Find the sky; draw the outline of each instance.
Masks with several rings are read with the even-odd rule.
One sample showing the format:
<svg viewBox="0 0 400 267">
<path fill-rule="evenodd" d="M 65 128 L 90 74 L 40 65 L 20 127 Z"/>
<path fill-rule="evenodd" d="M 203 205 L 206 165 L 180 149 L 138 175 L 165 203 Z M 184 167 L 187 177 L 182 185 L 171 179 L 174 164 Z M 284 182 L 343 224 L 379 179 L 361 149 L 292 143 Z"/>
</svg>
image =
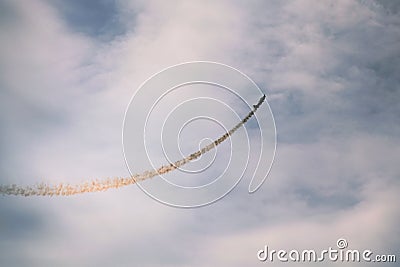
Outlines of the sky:
<svg viewBox="0 0 400 267">
<path fill-rule="evenodd" d="M 215 204 L 193 209 L 181 209 L 164 205 L 147 196 L 135 185 L 105 192 L 57 198 L 0 196 L 0 266 L 261 266 L 271 264 L 257 260 L 257 252 L 266 245 L 273 249 L 325 249 L 335 246 L 338 238 L 345 238 L 351 249 L 369 249 L 378 254 L 396 254 L 399 261 L 400 235 L 399 225 L 400 167 L 397 160 L 400 153 L 400 5 L 398 1 L 379 0 L 291 1 L 80 1 L 42 0 L 22 1 L 0 0 L 0 183 L 28 185 L 40 182 L 77 182 L 88 179 L 129 175 L 122 152 L 122 124 L 127 105 L 138 87 L 153 74 L 172 65 L 195 60 L 220 62 L 238 69 L 252 78 L 265 93 L 275 119 L 277 134 L 277 148 L 275 161 L 267 180 L 255 194 L 248 194 L 249 177 L 245 177 L 232 192 Z M 323 266 L 361 266 L 365 265 L 324 262 Z M 388 263 L 368 266 L 397 266 Z"/>
</svg>

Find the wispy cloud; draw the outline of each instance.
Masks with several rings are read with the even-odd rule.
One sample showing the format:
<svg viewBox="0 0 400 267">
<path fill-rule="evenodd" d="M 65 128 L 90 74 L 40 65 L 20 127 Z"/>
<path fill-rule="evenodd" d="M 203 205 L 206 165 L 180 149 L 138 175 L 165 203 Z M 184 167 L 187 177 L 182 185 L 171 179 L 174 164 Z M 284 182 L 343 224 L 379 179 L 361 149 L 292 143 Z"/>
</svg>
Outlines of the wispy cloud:
<svg viewBox="0 0 400 267">
<path fill-rule="evenodd" d="M 259 192 L 249 197 L 245 182 L 221 201 L 205 208 L 193 210 L 172 209 L 152 201 L 136 187 L 63 199 L 30 199 L 1 196 L 0 210 L 1 240 L 0 264 L 5 265 L 76 265 L 205 266 L 209 265 L 230 266 L 257 265 L 256 252 L 266 243 L 284 247 L 291 243 L 300 248 L 327 247 L 341 235 L 347 237 L 350 244 L 389 252 L 399 246 L 398 232 L 399 210 L 394 204 L 400 191 L 397 162 L 399 139 L 399 40 L 399 6 L 396 1 L 299 1 L 272 2 L 252 1 L 244 3 L 223 1 L 202 3 L 147 1 L 119 1 L 92 8 L 80 7 L 80 2 L 68 3 L 41 1 L 2 1 L 0 9 L 0 156 L 0 182 L 30 184 L 47 177 L 49 182 L 64 180 L 74 183 L 88 177 L 127 176 L 121 150 L 121 124 L 127 101 L 139 84 L 152 74 L 167 66 L 189 60 L 213 60 L 233 65 L 252 77 L 269 94 L 278 129 L 278 153 L 271 175 Z M 97 10 L 83 19 L 78 11 Z"/>
</svg>

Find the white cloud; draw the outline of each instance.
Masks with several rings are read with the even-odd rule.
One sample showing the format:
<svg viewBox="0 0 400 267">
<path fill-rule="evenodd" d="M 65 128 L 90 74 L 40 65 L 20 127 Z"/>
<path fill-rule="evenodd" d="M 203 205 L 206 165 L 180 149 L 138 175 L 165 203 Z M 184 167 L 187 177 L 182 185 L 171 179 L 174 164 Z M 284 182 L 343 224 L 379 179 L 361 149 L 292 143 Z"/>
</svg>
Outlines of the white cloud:
<svg viewBox="0 0 400 267">
<path fill-rule="evenodd" d="M 125 23 L 127 31 L 109 42 L 102 43 L 69 28 L 56 9 L 47 2 L 37 1 L 24 2 L 8 1 L 10 15 L 0 23 L 0 84 L 1 134 L 0 145 L 2 182 L 36 182 L 41 177 L 53 181 L 68 179 L 79 181 L 84 178 L 127 174 L 121 152 L 121 134 L 122 118 L 129 99 L 139 84 L 152 74 L 167 66 L 189 60 L 215 60 L 238 67 L 271 93 L 271 104 L 277 118 L 278 136 L 278 158 L 270 176 L 260 192 L 247 196 L 248 181 L 243 181 L 237 189 L 217 204 L 197 210 L 183 210 L 166 207 L 151 200 L 135 187 L 64 199 L 21 199 L 2 197 L 1 209 L 4 213 L 1 231 L 15 237 L 2 242 L 2 263 L 28 265 L 72 265 L 211 266 L 251 266 L 257 264 L 256 253 L 266 242 L 275 247 L 324 247 L 333 245 L 338 237 L 345 236 L 353 247 L 370 247 L 387 252 L 399 245 L 397 225 L 399 212 L 395 205 L 399 193 L 397 161 L 398 124 L 392 122 L 398 112 L 398 45 L 399 35 L 398 18 L 374 2 L 332 1 L 328 3 L 315 1 L 260 2 L 252 1 L 245 4 L 236 2 L 166 3 L 158 1 L 142 2 L 118 2 L 121 21 Z M 38 224 L 18 225 L 19 217 Z M 18 235 L 22 228 L 30 237 Z"/>
</svg>

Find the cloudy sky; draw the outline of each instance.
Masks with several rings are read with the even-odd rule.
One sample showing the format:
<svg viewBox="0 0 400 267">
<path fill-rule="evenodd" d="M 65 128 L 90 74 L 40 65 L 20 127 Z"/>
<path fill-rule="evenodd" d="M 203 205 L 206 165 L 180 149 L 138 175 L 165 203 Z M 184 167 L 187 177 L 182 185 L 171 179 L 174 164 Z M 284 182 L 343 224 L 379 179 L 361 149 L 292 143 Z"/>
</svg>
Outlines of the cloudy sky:
<svg viewBox="0 0 400 267">
<path fill-rule="evenodd" d="M 209 60 L 231 65 L 249 75 L 266 93 L 276 121 L 278 146 L 275 162 L 267 181 L 255 194 L 247 194 L 248 176 L 228 196 L 211 205 L 195 209 L 174 208 L 156 202 L 135 186 L 99 193 L 57 198 L 0 196 L 0 266 L 260 266 L 268 264 L 257 261 L 257 251 L 267 245 L 272 249 L 325 249 L 336 246 L 337 238 L 346 238 L 351 249 L 369 249 L 378 254 L 396 254 L 399 261 L 400 236 L 399 223 L 400 167 L 398 163 L 400 152 L 400 5 L 398 1 L 381 0 L 349 1 L 167 1 L 80 1 L 42 0 L 22 1 L 0 0 L 0 184 L 34 184 L 38 182 L 81 181 L 86 179 L 129 175 L 122 153 L 121 130 L 125 110 L 135 89 L 151 75 L 168 66 L 192 60 Z M 369 266 L 395 266 L 387 263 Z"/>
</svg>

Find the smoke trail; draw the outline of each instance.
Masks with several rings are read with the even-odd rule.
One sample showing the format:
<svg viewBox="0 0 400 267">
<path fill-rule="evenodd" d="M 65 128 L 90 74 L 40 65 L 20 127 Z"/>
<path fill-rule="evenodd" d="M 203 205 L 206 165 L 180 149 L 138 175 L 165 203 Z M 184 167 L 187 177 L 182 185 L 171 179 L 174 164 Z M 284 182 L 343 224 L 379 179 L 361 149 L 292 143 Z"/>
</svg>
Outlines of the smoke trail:
<svg viewBox="0 0 400 267">
<path fill-rule="evenodd" d="M 136 174 L 131 177 L 121 178 L 119 177 L 111 179 L 110 178 L 103 180 L 96 180 L 79 184 L 65 184 L 61 183 L 57 185 L 52 185 L 40 184 L 32 187 L 30 186 L 5 185 L 0 185 L 0 194 L 7 195 L 35 196 L 66 196 L 91 192 L 105 191 L 111 188 L 117 188 L 129 185 L 160 175 L 168 173 L 178 168 L 199 157 L 203 154 L 211 150 L 223 142 L 250 119 L 265 100 L 266 96 L 263 95 L 247 116 L 222 136 L 210 144 L 191 154 L 187 157 L 170 164 L 151 171 L 146 171 L 140 174 Z"/>
</svg>

